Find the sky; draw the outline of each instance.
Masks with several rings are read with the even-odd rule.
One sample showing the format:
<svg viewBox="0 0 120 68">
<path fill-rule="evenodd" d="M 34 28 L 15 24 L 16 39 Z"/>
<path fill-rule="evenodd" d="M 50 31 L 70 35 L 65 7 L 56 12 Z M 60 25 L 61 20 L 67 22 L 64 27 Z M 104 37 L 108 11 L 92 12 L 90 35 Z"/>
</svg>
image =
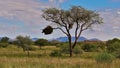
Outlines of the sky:
<svg viewBox="0 0 120 68">
<path fill-rule="evenodd" d="M 71 6 L 81 6 L 85 8 L 90 10 L 97 11 L 103 19 L 104 23 L 104 24 L 94 26 L 92 30 L 86 30 L 86 31 L 82 33 L 82 37 L 83 36 L 90 39 L 91 38 L 97 38 L 101 40 L 106 40 L 111 39 L 117 37 L 115 38 L 120 38 L 120 0 L 0 0 L 0 37 L 6 36 L 12 38 L 14 38 L 19 35 L 27 36 L 25 35 L 32 37 L 32 38 L 35 37 L 48 39 L 52 39 L 60 37 L 65 36 L 63 33 L 58 30 L 53 32 L 51 35 L 45 35 L 42 33 L 42 29 L 48 25 L 52 25 L 51 23 L 43 19 L 41 15 L 42 15 L 43 12 L 41 11 L 44 10 L 46 8 L 50 8 L 54 7 L 63 9 L 65 10 L 70 9 Z"/>
</svg>

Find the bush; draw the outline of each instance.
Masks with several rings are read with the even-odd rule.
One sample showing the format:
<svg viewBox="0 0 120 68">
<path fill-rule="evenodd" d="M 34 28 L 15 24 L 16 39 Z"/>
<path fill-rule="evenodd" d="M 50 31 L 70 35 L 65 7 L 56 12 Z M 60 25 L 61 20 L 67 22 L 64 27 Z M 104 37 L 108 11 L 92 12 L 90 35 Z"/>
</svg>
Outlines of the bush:
<svg viewBox="0 0 120 68">
<path fill-rule="evenodd" d="M 8 43 L 0 43 L 0 47 L 3 47 L 4 48 L 8 46 Z"/>
<path fill-rule="evenodd" d="M 83 44 L 81 48 L 86 52 L 92 52 L 97 51 L 97 45 L 91 44 Z"/>
<path fill-rule="evenodd" d="M 95 60 L 99 63 L 111 63 L 113 61 L 114 57 L 113 55 L 106 53 L 102 53 L 100 54 L 97 56 L 96 56 Z"/>
<path fill-rule="evenodd" d="M 109 53 L 116 52 L 120 50 L 120 42 L 114 42 L 110 44 L 109 44 L 107 48 L 107 49 Z"/>
<path fill-rule="evenodd" d="M 119 50 L 115 52 L 110 53 L 115 56 L 115 57 L 120 59 L 120 50 Z"/>
<path fill-rule="evenodd" d="M 50 45 L 49 44 L 51 43 L 46 39 L 39 39 L 34 42 L 36 46 L 37 45 L 41 47 L 42 46 Z"/>
<path fill-rule="evenodd" d="M 107 51 L 115 56 L 115 57 L 120 58 L 120 40 L 116 38 L 115 38 L 111 40 L 109 40 L 106 42 L 107 50 Z"/>
<path fill-rule="evenodd" d="M 55 50 L 51 52 L 50 55 L 50 56 L 57 57 L 62 56 L 61 52 L 59 51 L 61 50 Z"/>
<path fill-rule="evenodd" d="M 83 51 L 80 46 L 76 45 L 74 49 L 73 48 L 73 53 L 77 55 L 78 54 L 82 54 L 83 52 Z"/>
<path fill-rule="evenodd" d="M 83 51 L 79 45 L 76 45 L 74 49 L 73 48 L 73 53 L 76 54 L 82 54 L 83 52 Z M 67 45 L 63 45 L 59 48 L 61 48 L 61 53 L 68 54 L 69 54 L 69 46 Z"/>
</svg>

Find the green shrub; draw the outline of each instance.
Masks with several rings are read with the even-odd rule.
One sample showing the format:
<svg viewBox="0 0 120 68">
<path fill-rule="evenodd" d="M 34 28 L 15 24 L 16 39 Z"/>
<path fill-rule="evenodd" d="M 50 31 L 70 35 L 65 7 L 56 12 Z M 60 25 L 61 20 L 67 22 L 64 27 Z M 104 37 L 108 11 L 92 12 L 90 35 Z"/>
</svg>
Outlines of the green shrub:
<svg viewBox="0 0 120 68">
<path fill-rule="evenodd" d="M 55 50 L 51 52 L 50 55 L 50 56 L 57 57 L 62 56 L 61 52 L 59 51 L 61 50 Z"/>
<path fill-rule="evenodd" d="M 91 44 L 86 43 L 88 44 L 83 44 L 81 48 L 86 52 L 92 52 L 97 51 L 97 45 Z"/>
<path fill-rule="evenodd" d="M 106 43 L 107 48 L 107 52 L 111 53 L 112 54 L 117 58 L 120 58 L 120 40 L 116 38 L 115 38 L 111 40 L 108 40 Z"/>
<path fill-rule="evenodd" d="M 120 50 L 120 42 L 114 42 L 110 44 L 107 46 L 107 49 L 109 53 L 116 52 Z"/>
<path fill-rule="evenodd" d="M 95 44 L 97 45 L 97 51 L 100 52 L 104 52 L 105 50 L 105 43 L 101 43 L 103 42 Z"/>
<path fill-rule="evenodd" d="M 69 46 L 67 45 L 63 45 L 59 48 L 61 49 L 61 53 L 68 54 L 69 54 Z M 73 48 L 73 53 L 76 54 L 82 54 L 83 52 L 83 51 L 79 45 L 76 45 L 74 49 Z"/>
<path fill-rule="evenodd" d="M 115 56 L 115 57 L 120 59 L 120 50 L 117 51 L 112 53 L 111 54 Z"/>
<path fill-rule="evenodd" d="M 40 46 L 45 46 L 50 44 L 50 42 L 46 39 L 39 39 L 34 42 L 35 44 L 36 45 L 42 47 Z"/>
<path fill-rule="evenodd" d="M 113 55 L 106 53 L 102 53 L 100 54 L 97 56 L 96 56 L 95 60 L 99 63 L 111 63 L 115 57 Z"/>
<path fill-rule="evenodd" d="M 80 46 L 76 45 L 74 49 L 73 48 L 73 53 L 77 55 L 78 54 L 82 54 L 83 52 L 83 51 Z"/>
</svg>

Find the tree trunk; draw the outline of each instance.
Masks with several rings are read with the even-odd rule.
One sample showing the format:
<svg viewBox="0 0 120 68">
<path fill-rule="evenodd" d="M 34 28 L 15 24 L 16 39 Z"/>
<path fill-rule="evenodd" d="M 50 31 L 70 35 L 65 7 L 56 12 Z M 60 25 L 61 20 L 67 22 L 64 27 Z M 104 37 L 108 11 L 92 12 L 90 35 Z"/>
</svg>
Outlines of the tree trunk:
<svg viewBox="0 0 120 68">
<path fill-rule="evenodd" d="M 77 40 L 76 40 L 73 45 L 72 48 L 73 50 L 75 46 L 76 46 Z"/>
<path fill-rule="evenodd" d="M 68 37 L 69 43 L 69 49 L 70 57 L 74 56 L 73 55 L 73 51 L 71 41 L 71 37 L 72 36 Z"/>
<path fill-rule="evenodd" d="M 73 50 L 70 44 L 70 57 L 74 56 L 73 55 Z"/>
</svg>

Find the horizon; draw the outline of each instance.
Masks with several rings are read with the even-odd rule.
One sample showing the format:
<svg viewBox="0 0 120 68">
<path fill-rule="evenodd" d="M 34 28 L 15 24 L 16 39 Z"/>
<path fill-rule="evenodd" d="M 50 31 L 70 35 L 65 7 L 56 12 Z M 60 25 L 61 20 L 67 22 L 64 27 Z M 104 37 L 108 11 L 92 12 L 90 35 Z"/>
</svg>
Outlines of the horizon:
<svg viewBox="0 0 120 68">
<path fill-rule="evenodd" d="M 31 40 L 35 41 L 35 40 L 37 40 L 37 39 L 45 39 L 50 41 L 50 40 L 57 40 L 60 41 L 60 38 L 61 40 L 64 40 L 68 38 L 66 36 L 57 37 L 57 38 L 50 38 L 50 39 L 46 39 L 46 38 L 40 38 L 40 37 L 30 37 Z M 115 39 L 116 37 L 115 38 L 111 38 L 106 40 L 100 40 L 101 39 L 95 38 L 94 36 L 93 38 L 86 38 L 87 37 L 81 36 L 79 37 L 79 41 L 80 41 L 80 39 L 83 41 L 83 40 L 85 41 L 85 40 L 91 40 L 92 41 L 92 40 L 96 40 L 96 41 L 99 40 L 99 41 L 108 41 L 109 40 Z M 11 38 L 7 36 L 0 37 L 0 39 L 4 37 L 8 37 L 9 38 L 9 40 L 15 40 L 16 38 Z M 74 36 L 72 36 L 72 40 L 74 40 Z M 117 39 L 120 39 L 120 38 L 117 38 Z M 83 38 L 85 38 L 83 39 Z M 84 40 L 84 39 L 86 39 Z M 19 36 L 19 35 L 18 35 Z M 26 36 L 27 36 L 27 35 Z M 63 39 L 64 38 L 64 39 Z M 68 41 L 68 40 L 67 41 Z"/>
<path fill-rule="evenodd" d="M 97 25 L 93 26 L 93 28 L 92 30 L 88 30 L 84 32 L 83 33 L 81 37 L 84 37 L 89 39 L 91 38 L 95 38 L 105 41 L 103 40 L 108 40 L 114 38 L 120 38 L 120 0 L 99 0 L 101 1 L 96 0 L 92 1 L 88 0 L 0 0 L 0 20 L 0 37 L 2 37 L 6 36 L 10 38 L 14 38 L 19 35 L 28 36 L 32 37 L 30 38 L 38 37 L 36 38 L 52 39 L 66 36 L 61 32 L 57 31 L 52 32 L 54 33 L 50 35 L 45 35 L 42 33 L 42 29 L 48 25 L 52 25 L 51 23 L 44 20 L 41 16 L 42 12 L 41 10 L 45 9 L 46 8 L 50 8 L 54 7 L 59 8 L 66 10 L 70 8 L 72 6 L 82 6 L 82 7 L 90 10 L 97 11 L 103 19 L 104 23 L 105 24 Z"/>
</svg>

